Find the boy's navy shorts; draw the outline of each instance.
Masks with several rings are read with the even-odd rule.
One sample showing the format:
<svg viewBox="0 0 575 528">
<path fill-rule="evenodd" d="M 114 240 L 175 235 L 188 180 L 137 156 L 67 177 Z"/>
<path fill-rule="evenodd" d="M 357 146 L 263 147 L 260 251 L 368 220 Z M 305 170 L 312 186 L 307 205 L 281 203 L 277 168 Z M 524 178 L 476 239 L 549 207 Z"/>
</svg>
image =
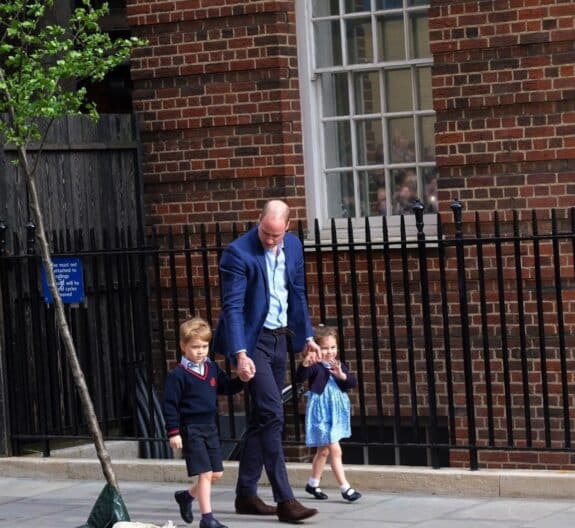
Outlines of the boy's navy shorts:
<svg viewBox="0 0 575 528">
<path fill-rule="evenodd" d="M 186 463 L 188 476 L 193 476 L 211 471 L 215 472 L 219 472 L 223 471 L 222 455 L 219 437 L 216 424 L 195 424 L 184 426 L 182 431 L 183 453 Z"/>
</svg>

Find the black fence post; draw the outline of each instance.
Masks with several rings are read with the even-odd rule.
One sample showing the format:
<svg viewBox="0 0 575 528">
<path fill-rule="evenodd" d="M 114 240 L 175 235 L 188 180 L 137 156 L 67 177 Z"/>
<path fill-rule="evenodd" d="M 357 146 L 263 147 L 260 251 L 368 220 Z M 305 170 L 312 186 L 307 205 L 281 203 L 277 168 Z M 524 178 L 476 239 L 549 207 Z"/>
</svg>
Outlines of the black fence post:
<svg viewBox="0 0 575 528">
<path fill-rule="evenodd" d="M 27 284 L 27 289 L 29 293 L 30 324 L 31 334 L 30 340 L 31 346 L 30 355 L 31 363 L 29 364 L 30 376 L 33 382 L 30 386 L 30 390 L 35 394 L 33 403 L 38 416 L 35 424 L 36 430 L 46 436 L 42 442 L 42 453 L 44 457 L 50 457 L 50 441 L 48 437 L 48 424 L 47 387 L 49 380 L 44 374 L 48 369 L 46 358 L 45 342 L 41 339 L 42 334 L 40 298 L 40 286 L 38 282 L 39 273 L 42 267 L 42 263 L 40 257 L 36 255 L 36 225 L 30 221 L 26 226 L 27 236 L 27 254 L 26 265 L 28 277 Z"/>
<path fill-rule="evenodd" d="M 467 288 L 465 274 L 465 252 L 462 227 L 462 204 L 455 199 L 450 206 L 453 212 L 455 226 L 457 269 L 460 313 L 462 344 L 462 350 L 464 362 L 464 372 L 466 399 L 466 407 L 470 464 L 470 470 L 478 470 L 478 460 L 476 436 L 475 415 L 473 385 L 473 367 L 471 358 L 471 354 L 469 332 L 469 321 L 467 299 Z"/>
<path fill-rule="evenodd" d="M 390 260 L 390 245 L 388 229 L 385 215 L 382 219 L 382 236 L 383 240 L 382 253 L 384 264 L 384 275 L 389 337 L 389 345 L 391 369 L 392 388 L 393 398 L 393 436 L 396 466 L 401 464 L 401 450 L 397 447 L 401 440 L 401 413 L 398 362 L 398 356 L 395 326 L 395 304 L 393 292 L 393 287 L 392 272 Z"/>
<path fill-rule="evenodd" d="M 0 220 L 0 256 L 4 256 L 6 254 L 7 234 L 7 226 L 3 220 Z"/>
<path fill-rule="evenodd" d="M 564 310 L 563 306 L 561 269 L 559 239 L 556 209 L 551 209 L 552 233 L 553 265 L 554 276 L 556 310 L 557 316 L 557 330 L 559 342 L 560 365 L 561 389 L 563 404 L 564 445 L 566 449 L 571 449 L 571 433 L 569 389 L 569 369 L 567 361 L 567 349 L 565 339 Z"/>
<path fill-rule="evenodd" d="M 437 402 L 436 395 L 433 341 L 431 326 L 431 311 L 430 307 L 426 241 L 425 237 L 423 216 L 424 210 L 424 206 L 421 201 L 417 200 L 414 204 L 413 209 L 415 215 L 416 223 L 418 246 L 419 268 L 424 339 L 427 387 L 428 391 L 429 425 L 429 442 L 431 446 L 430 452 L 431 464 L 433 468 L 440 468 L 436 444 L 437 446 Z"/>
<path fill-rule="evenodd" d="M 511 389 L 510 352 L 508 344 L 508 326 L 506 310 L 504 270 L 503 247 L 503 239 L 501 232 L 498 212 L 494 211 L 494 226 L 495 250 L 497 281 L 498 300 L 500 327 L 501 353 L 503 368 L 503 378 L 505 395 L 505 399 L 507 439 L 507 446 L 511 448 L 514 444 L 514 422 Z"/>
<path fill-rule="evenodd" d="M 456 445 L 456 429 L 454 393 L 453 387 L 454 381 L 452 371 L 452 353 L 450 333 L 450 323 L 449 316 L 450 310 L 447 290 L 446 257 L 446 242 L 443 236 L 443 228 L 440 214 L 437 214 L 438 261 L 441 298 L 441 312 L 443 336 L 443 343 L 445 362 L 445 368 L 447 392 L 448 417 L 449 439 L 452 445 Z"/>
<path fill-rule="evenodd" d="M 347 220 L 347 232 L 349 247 L 350 277 L 352 300 L 352 313 L 354 332 L 355 356 L 358 382 L 359 402 L 360 424 L 364 441 L 363 452 L 363 459 L 364 463 L 369 463 L 369 452 L 367 444 L 369 438 L 368 433 L 366 409 L 364 373 L 363 370 L 363 354 L 361 337 L 358 276 L 357 271 L 357 251 L 354 239 L 353 224 L 350 217 Z"/>
<path fill-rule="evenodd" d="M 513 230 L 515 271 L 517 298 L 517 310 L 519 333 L 521 365 L 522 378 L 523 398 L 526 442 L 527 447 L 532 447 L 531 407 L 529 391 L 529 373 L 527 343 L 525 323 L 525 305 L 523 287 L 522 254 L 521 249 L 521 236 L 518 213 L 515 209 L 513 212 Z"/>
<path fill-rule="evenodd" d="M 407 346 L 407 362 L 410 398 L 411 421 L 412 437 L 411 441 L 414 443 L 420 443 L 419 432 L 420 423 L 417 396 L 417 379 L 413 323 L 412 297 L 411 294 L 407 238 L 404 214 L 400 216 L 400 231 L 401 243 L 400 247 L 401 261 L 401 270 L 403 289 L 403 300 L 405 307 L 405 318 Z"/>
<path fill-rule="evenodd" d="M 7 297 L 7 268 L 4 262 L 1 258 L 6 255 L 6 246 L 7 226 L 1 219 L 0 222 L 0 456 L 10 456 L 10 430 L 8 393 L 6 379 L 7 366 L 6 357 L 7 347 L 5 346 L 7 337 L 7 329 L 3 326 L 12 324 L 5 319 L 4 302 Z"/>
<path fill-rule="evenodd" d="M 27 236 L 26 243 L 27 255 L 35 255 L 35 241 L 36 241 L 35 237 L 36 227 L 33 222 L 26 223 L 26 230 Z"/>
<path fill-rule="evenodd" d="M 537 215 L 535 210 L 532 210 L 531 220 L 532 228 L 533 251 L 535 278 L 535 285 L 537 312 L 538 330 L 539 354 L 541 376 L 542 398 L 543 416 L 545 433 L 545 447 L 551 448 L 551 417 L 549 397 L 549 390 L 546 341 L 545 323 L 544 319 L 543 290 L 542 265 L 541 260 L 540 239 L 538 230 Z M 575 244 L 572 251 L 575 255 Z"/>
<path fill-rule="evenodd" d="M 483 353 L 483 360 L 485 375 L 485 387 L 489 445 L 493 447 L 495 443 L 494 414 L 493 409 L 493 397 L 490 350 L 489 345 L 488 311 L 487 304 L 485 278 L 485 263 L 479 213 L 475 213 L 475 228 L 478 269 L 478 282 L 480 302 L 481 326 Z"/>
</svg>

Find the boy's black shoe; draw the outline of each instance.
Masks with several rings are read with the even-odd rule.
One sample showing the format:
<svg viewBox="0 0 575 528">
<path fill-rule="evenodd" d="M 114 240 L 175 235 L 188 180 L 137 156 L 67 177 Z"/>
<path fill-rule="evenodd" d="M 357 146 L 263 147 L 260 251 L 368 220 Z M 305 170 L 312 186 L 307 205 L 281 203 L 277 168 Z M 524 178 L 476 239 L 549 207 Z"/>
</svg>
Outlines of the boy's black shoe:
<svg viewBox="0 0 575 528">
<path fill-rule="evenodd" d="M 174 497 L 179 506 L 181 518 L 187 523 L 193 523 L 193 517 L 192 504 L 193 500 L 191 496 L 187 490 L 184 490 L 175 492 Z"/>
<path fill-rule="evenodd" d="M 305 488 L 305 491 L 310 494 L 314 496 L 315 499 L 324 500 L 328 499 L 328 496 L 318 487 L 314 487 L 309 484 L 307 484 Z"/>
<path fill-rule="evenodd" d="M 220 523 L 217 519 L 212 517 L 209 521 L 200 520 L 199 527 L 200 528 L 228 528 L 228 527 Z"/>
<path fill-rule="evenodd" d="M 363 495 L 357 491 L 350 487 L 344 492 L 342 492 L 342 497 L 346 500 L 350 502 L 353 502 L 358 500 Z"/>
</svg>

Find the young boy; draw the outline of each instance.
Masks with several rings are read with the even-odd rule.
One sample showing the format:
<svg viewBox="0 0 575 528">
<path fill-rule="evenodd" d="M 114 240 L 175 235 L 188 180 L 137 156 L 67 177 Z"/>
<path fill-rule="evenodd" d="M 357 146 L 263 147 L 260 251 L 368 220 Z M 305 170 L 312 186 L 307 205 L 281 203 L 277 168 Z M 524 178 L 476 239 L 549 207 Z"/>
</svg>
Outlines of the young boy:
<svg viewBox="0 0 575 528">
<path fill-rule="evenodd" d="M 214 517 L 211 510 L 211 484 L 221 478 L 223 471 L 222 456 L 216 421 L 217 415 L 217 394 L 233 394 L 241 391 L 244 383 L 238 378 L 231 379 L 218 366 L 208 358 L 208 350 L 212 332 L 207 322 L 199 317 L 193 317 L 180 324 L 179 335 L 182 358 L 177 367 L 169 373 L 165 385 L 164 413 L 169 443 L 172 448 L 182 448 L 189 477 L 199 475 L 197 480 L 188 490 L 176 491 L 175 496 L 182 519 L 187 523 L 193 522 L 192 501 L 197 497 L 202 517 L 199 524 L 199 528 L 227 528 Z"/>
</svg>

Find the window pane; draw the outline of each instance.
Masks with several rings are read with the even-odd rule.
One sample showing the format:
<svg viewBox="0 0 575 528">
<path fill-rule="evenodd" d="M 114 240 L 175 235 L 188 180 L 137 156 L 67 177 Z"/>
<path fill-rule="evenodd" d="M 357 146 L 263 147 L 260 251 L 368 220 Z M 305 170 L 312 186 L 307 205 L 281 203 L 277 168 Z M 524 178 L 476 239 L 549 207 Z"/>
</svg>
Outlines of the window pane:
<svg viewBox="0 0 575 528">
<path fill-rule="evenodd" d="M 353 172 L 345 172 L 343 173 L 329 173 L 326 175 L 327 179 L 326 183 L 327 195 L 327 212 L 329 218 L 356 217 L 356 209 L 353 182 Z"/>
<path fill-rule="evenodd" d="M 391 170 L 391 180 L 393 188 L 392 203 L 392 214 L 413 214 L 413 206 L 414 202 L 417 198 L 417 177 L 415 168 L 408 169 Z"/>
<path fill-rule="evenodd" d="M 413 106 L 411 80 L 411 69 L 402 69 L 400 70 L 388 70 L 385 75 L 386 83 L 386 104 L 388 112 L 410 111 L 413 110 Z"/>
<path fill-rule="evenodd" d="M 384 61 L 403 60 L 406 58 L 404 33 L 403 19 L 403 15 L 392 15 L 394 16 L 378 17 L 378 29 L 379 33 L 378 46 L 379 59 Z"/>
<path fill-rule="evenodd" d="M 429 29 L 427 13 L 413 13 L 410 18 L 410 28 L 411 58 L 426 58 L 431 56 L 429 37 Z"/>
<path fill-rule="evenodd" d="M 424 213 L 435 213 L 438 211 L 437 202 L 437 172 L 435 167 L 427 167 L 423 169 L 423 193 Z"/>
<path fill-rule="evenodd" d="M 365 18 L 355 19 L 346 20 L 346 32 L 347 42 L 348 64 L 358 64 L 362 63 L 373 62 L 372 34 L 371 29 L 371 18 Z"/>
<path fill-rule="evenodd" d="M 377 0 L 376 4 L 376 8 L 379 9 L 389 9 L 400 8 L 404 5 L 403 4 L 402 0 Z"/>
<path fill-rule="evenodd" d="M 324 126 L 325 150 L 325 160 L 327 168 L 342 167 L 350 166 L 352 164 L 350 127 L 348 121 L 337 121 L 335 122 L 326 122 Z"/>
<path fill-rule="evenodd" d="M 359 165 L 374 164 L 383 163 L 383 149 L 382 128 L 380 119 L 372 119 L 368 120 L 361 120 L 356 122 L 357 156 Z"/>
<path fill-rule="evenodd" d="M 339 21 L 322 21 L 314 23 L 315 29 L 315 39 L 316 65 L 318 68 L 341 65 L 342 64 L 341 43 L 341 35 Z"/>
<path fill-rule="evenodd" d="M 379 75 L 376 71 L 372 72 L 358 73 L 354 74 L 355 111 L 356 115 L 375 113 L 381 112 L 379 81 Z"/>
<path fill-rule="evenodd" d="M 313 0 L 312 7 L 312 16 L 317 17 L 335 15 L 339 15 L 339 0 Z"/>
<path fill-rule="evenodd" d="M 420 155 L 421 161 L 435 161 L 435 153 L 434 132 L 435 116 L 423 116 L 419 118 L 421 150 Z"/>
<path fill-rule="evenodd" d="M 416 69 L 417 79 L 418 109 L 421 110 L 432 110 L 433 106 L 431 80 L 431 67 L 421 67 Z"/>
<path fill-rule="evenodd" d="M 392 211 L 388 206 L 387 192 L 385 180 L 385 171 L 382 169 L 375 171 L 360 171 L 358 174 L 359 180 L 360 202 L 360 216 L 385 216 Z"/>
<path fill-rule="evenodd" d="M 345 12 L 348 13 L 366 11 L 371 11 L 371 4 L 370 0 L 345 0 Z"/>
<path fill-rule="evenodd" d="M 350 111 L 349 106 L 347 83 L 347 73 L 327 73 L 321 75 L 321 84 L 323 116 L 328 117 L 335 116 L 348 115 Z"/>
<path fill-rule="evenodd" d="M 305 48 L 308 53 L 313 49 L 314 61 L 309 87 L 310 95 L 309 118 L 304 112 L 304 119 L 315 119 L 318 126 L 310 126 L 322 138 L 309 138 L 315 150 L 320 149 L 313 161 L 318 170 L 314 190 L 321 193 L 320 202 L 322 213 L 335 218 L 406 214 L 413 214 L 413 199 L 422 199 L 426 213 L 436 211 L 436 183 L 433 100 L 431 96 L 432 62 L 430 47 L 428 16 L 430 0 L 297 0 L 310 6 L 306 11 L 313 26 L 312 39 Z"/>
<path fill-rule="evenodd" d="M 388 123 L 388 135 L 390 143 L 390 155 L 392 163 L 415 162 L 415 145 L 413 117 L 407 117 L 401 118 L 389 119 Z"/>
</svg>

